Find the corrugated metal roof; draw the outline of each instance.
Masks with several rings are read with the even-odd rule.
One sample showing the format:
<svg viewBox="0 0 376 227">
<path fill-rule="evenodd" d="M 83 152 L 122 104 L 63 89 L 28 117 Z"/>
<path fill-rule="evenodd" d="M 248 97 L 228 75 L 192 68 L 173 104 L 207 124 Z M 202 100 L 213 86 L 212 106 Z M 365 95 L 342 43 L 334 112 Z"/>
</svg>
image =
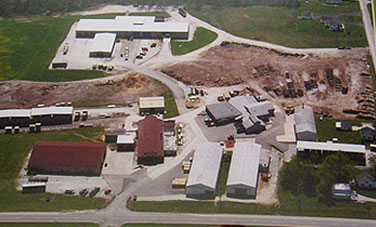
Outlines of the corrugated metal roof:
<svg viewBox="0 0 376 227">
<path fill-rule="evenodd" d="M 73 107 L 68 106 L 62 107 L 51 106 L 51 107 L 36 108 L 32 108 L 31 111 L 31 116 L 48 115 L 58 114 L 69 115 L 73 114 Z"/>
<path fill-rule="evenodd" d="M 114 19 L 80 19 L 76 27 L 76 31 L 99 32 L 189 32 L 189 23 L 179 22 L 155 22 L 155 16 L 118 16 Z"/>
<path fill-rule="evenodd" d="M 351 188 L 349 184 L 347 183 L 337 183 L 332 186 L 332 190 L 348 191 L 352 189 Z"/>
<path fill-rule="evenodd" d="M 106 145 L 103 143 L 81 142 L 73 142 L 51 141 L 35 141 L 31 157 L 28 166 L 31 167 L 69 167 L 78 168 L 83 167 L 96 168 L 100 169 L 103 162 L 106 149 Z"/>
<path fill-rule="evenodd" d="M 253 97 L 255 96 L 236 96 L 238 97 L 231 98 L 229 101 L 229 103 L 237 109 L 244 114 L 249 114 L 249 113 L 245 107 L 249 107 L 253 105 L 257 104 L 257 100 Z"/>
<path fill-rule="evenodd" d="M 142 97 L 140 98 L 139 99 L 139 108 L 165 108 L 164 97 Z"/>
<path fill-rule="evenodd" d="M 233 153 L 229 172 L 227 182 L 227 186 L 234 185 L 243 185 L 255 188 L 257 186 L 258 176 L 259 163 L 260 159 L 261 145 L 255 143 L 249 142 L 236 142 Z"/>
<path fill-rule="evenodd" d="M 163 145 L 163 120 L 159 119 L 152 115 L 148 115 L 150 116 L 145 117 L 145 119 L 139 121 L 138 126 L 138 151 L 137 153 L 138 157 L 145 155 L 145 153 L 155 153 L 161 156 L 164 156 Z"/>
<path fill-rule="evenodd" d="M 5 110 L 0 110 L 0 118 L 18 117 L 30 117 L 31 115 L 31 110 L 29 109 L 3 109 Z"/>
<path fill-rule="evenodd" d="M 337 151 L 346 152 L 361 153 L 365 153 L 366 149 L 365 145 L 355 144 L 334 143 L 330 141 L 324 142 L 320 142 L 302 141 L 298 141 L 297 144 L 297 149 L 301 151 L 305 149 L 316 150 Z"/>
<path fill-rule="evenodd" d="M 135 140 L 135 136 L 133 135 L 118 135 L 117 140 L 117 144 L 134 144 Z"/>
<path fill-rule="evenodd" d="M 215 189 L 217 183 L 221 162 L 223 152 L 223 148 L 219 144 L 210 142 L 204 142 L 206 143 L 201 143 L 197 145 L 192 165 L 188 179 L 187 185 L 185 186 L 203 185 L 213 189 Z"/>
<path fill-rule="evenodd" d="M 114 33 L 97 33 L 94 38 L 93 40 L 90 48 L 90 52 L 100 52 L 111 53 L 113 49 L 114 44 L 116 40 L 116 34 Z"/>
<path fill-rule="evenodd" d="M 231 118 L 234 118 L 242 114 L 241 113 L 240 111 L 230 104 L 226 102 L 223 103 L 219 103 L 208 105 L 206 107 L 209 112 L 213 115 L 216 120 Z"/>
<path fill-rule="evenodd" d="M 301 105 L 294 108 L 295 110 L 294 119 L 295 121 L 296 133 L 308 132 L 317 133 L 316 128 L 313 110 L 310 106 L 305 105 Z"/>
</svg>

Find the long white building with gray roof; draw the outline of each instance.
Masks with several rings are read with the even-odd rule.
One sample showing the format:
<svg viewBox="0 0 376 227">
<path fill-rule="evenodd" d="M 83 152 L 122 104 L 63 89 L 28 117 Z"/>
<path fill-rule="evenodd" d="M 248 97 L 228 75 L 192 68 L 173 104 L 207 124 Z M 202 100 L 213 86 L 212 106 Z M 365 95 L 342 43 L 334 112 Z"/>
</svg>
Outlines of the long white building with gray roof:
<svg viewBox="0 0 376 227">
<path fill-rule="evenodd" d="M 233 153 L 229 172 L 227 182 L 227 197 L 244 198 L 255 198 L 256 196 L 258 180 L 259 166 L 261 150 L 261 145 L 255 143 L 249 142 L 236 142 Z"/>
<path fill-rule="evenodd" d="M 297 140 L 310 141 L 316 141 L 317 135 L 316 127 L 313 110 L 312 107 L 303 104 L 294 108 L 295 112 L 294 116 L 295 124 L 295 132 Z"/>
<path fill-rule="evenodd" d="M 218 143 L 208 142 L 198 144 L 195 151 L 192 165 L 186 186 L 186 196 L 196 198 L 215 198 L 216 187 L 220 169 L 223 151 L 223 149 Z"/>
</svg>

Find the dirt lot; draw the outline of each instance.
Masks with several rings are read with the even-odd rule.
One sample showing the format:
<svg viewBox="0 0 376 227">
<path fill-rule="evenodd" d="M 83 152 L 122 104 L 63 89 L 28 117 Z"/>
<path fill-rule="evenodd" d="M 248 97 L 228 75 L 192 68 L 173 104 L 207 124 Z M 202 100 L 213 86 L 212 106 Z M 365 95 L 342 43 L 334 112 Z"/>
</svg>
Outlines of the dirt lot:
<svg viewBox="0 0 376 227">
<path fill-rule="evenodd" d="M 174 65 L 161 69 L 164 72 L 188 84 L 210 86 L 226 86 L 240 84 L 248 86 L 257 93 L 263 94 L 273 101 L 283 106 L 305 103 L 313 106 L 317 112 L 325 111 L 338 117 L 350 117 L 354 115 L 342 114 L 343 108 L 356 109 L 358 104 L 355 98 L 363 87 L 371 84 L 370 75 L 360 76 L 361 73 L 368 73 L 367 65 L 364 56 L 352 53 L 352 50 L 340 50 L 349 52 L 345 57 L 335 57 L 325 58 L 297 55 L 288 55 L 264 48 L 234 44 L 214 47 L 203 53 L 198 60 Z"/>
<path fill-rule="evenodd" d="M 120 75 L 88 81 L 73 82 L 65 83 L 46 83 L 22 81 L 17 81 L 13 80 L 0 83 L 0 108 L 29 108 L 37 106 L 39 104 L 51 105 L 60 102 L 72 102 L 75 107 L 103 106 L 110 104 L 125 105 L 132 102 L 137 102 L 139 96 L 153 96 L 161 94 L 166 88 L 162 87 L 147 76 L 129 73 Z"/>
</svg>

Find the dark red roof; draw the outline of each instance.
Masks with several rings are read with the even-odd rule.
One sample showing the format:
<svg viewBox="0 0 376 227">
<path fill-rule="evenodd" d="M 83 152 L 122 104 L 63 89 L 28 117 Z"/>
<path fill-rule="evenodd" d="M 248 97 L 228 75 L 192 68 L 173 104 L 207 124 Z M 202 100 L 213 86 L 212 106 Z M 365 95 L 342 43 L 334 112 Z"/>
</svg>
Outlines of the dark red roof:
<svg viewBox="0 0 376 227">
<path fill-rule="evenodd" d="M 29 162 L 29 166 L 36 167 L 74 167 L 81 168 L 79 167 L 94 168 L 101 168 L 104 159 L 106 148 L 105 143 L 79 142 L 72 142 L 50 141 L 37 141 L 34 145 L 31 157 Z"/>
<path fill-rule="evenodd" d="M 138 126 L 138 157 L 143 156 L 147 153 L 155 153 L 161 156 L 164 156 L 163 145 L 163 120 L 159 119 L 154 116 L 150 115 L 150 116 L 145 117 L 145 119 L 139 121 Z"/>
<path fill-rule="evenodd" d="M 234 148 L 235 142 L 235 140 L 228 140 L 226 141 L 225 142 L 225 147 L 228 148 Z"/>
</svg>

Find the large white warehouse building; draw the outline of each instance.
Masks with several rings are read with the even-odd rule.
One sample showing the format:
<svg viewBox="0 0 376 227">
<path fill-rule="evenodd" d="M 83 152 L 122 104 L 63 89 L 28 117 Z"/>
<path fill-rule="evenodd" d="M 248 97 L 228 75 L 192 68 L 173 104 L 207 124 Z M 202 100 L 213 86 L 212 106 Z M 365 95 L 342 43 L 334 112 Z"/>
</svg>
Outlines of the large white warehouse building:
<svg viewBox="0 0 376 227">
<path fill-rule="evenodd" d="M 186 187 L 186 196 L 196 198 L 215 198 L 216 187 L 220 169 L 223 151 L 222 147 L 216 143 L 208 142 L 198 144 L 198 145 L 194 154 L 194 158 L 188 179 Z"/>
<path fill-rule="evenodd" d="M 246 199 L 249 198 L 255 198 L 256 196 L 258 180 L 259 166 L 261 150 L 261 145 L 255 143 L 249 142 L 237 142 L 235 145 L 230 166 L 227 182 L 227 196 L 230 197 Z"/>
<path fill-rule="evenodd" d="M 152 16 L 116 16 L 116 19 L 80 19 L 77 25 L 76 30 L 76 38 L 94 38 L 97 33 L 115 33 L 117 36 L 117 38 L 129 38 L 131 37 L 136 38 L 159 39 L 167 36 L 173 39 L 188 39 L 189 29 L 189 23 L 179 22 L 156 22 L 156 17 Z"/>
</svg>

